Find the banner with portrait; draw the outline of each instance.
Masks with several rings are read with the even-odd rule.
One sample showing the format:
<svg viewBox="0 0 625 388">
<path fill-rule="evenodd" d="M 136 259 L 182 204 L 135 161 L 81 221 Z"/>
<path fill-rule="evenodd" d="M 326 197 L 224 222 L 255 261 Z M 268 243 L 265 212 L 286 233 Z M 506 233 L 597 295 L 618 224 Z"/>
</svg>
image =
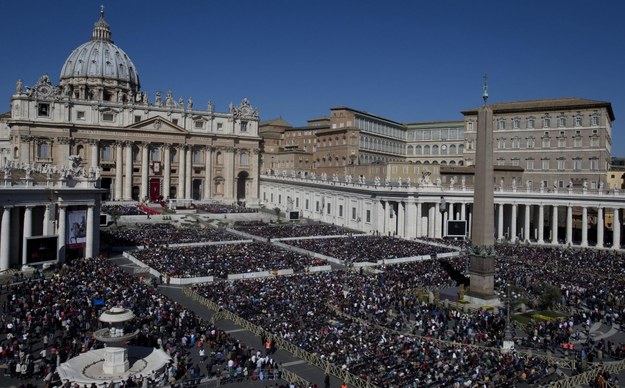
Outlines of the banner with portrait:
<svg viewBox="0 0 625 388">
<path fill-rule="evenodd" d="M 86 226 L 87 210 L 75 210 L 73 211 L 69 211 L 67 217 L 67 226 L 66 233 L 67 239 L 66 243 L 69 248 L 73 248 L 84 247 L 86 243 L 86 236 L 87 224 Z"/>
</svg>

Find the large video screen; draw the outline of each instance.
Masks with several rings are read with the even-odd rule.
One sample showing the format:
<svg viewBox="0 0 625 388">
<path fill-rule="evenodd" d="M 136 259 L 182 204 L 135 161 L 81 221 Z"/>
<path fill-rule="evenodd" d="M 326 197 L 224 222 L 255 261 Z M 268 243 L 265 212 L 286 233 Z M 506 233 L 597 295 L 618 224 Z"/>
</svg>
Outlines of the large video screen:
<svg viewBox="0 0 625 388">
<path fill-rule="evenodd" d="M 52 236 L 43 236 L 29 237 L 25 238 L 26 242 L 26 258 L 27 264 L 37 264 L 45 262 L 52 262 L 57 260 L 58 248 L 58 235 Z"/>
<path fill-rule="evenodd" d="M 462 221 L 449 220 L 448 223 L 447 233 L 447 237 L 465 237 L 466 233 L 466 221 L 462 220 Z"/>
</svg>

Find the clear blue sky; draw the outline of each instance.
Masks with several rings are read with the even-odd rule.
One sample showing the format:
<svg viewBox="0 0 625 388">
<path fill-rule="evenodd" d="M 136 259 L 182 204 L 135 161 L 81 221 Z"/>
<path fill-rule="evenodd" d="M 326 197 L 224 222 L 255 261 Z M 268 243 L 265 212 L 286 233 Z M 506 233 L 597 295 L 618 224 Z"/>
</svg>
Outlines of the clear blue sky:
<svg viewBox="0 0 625 388">
<path fill-rule="evenodd" d="M 74 48 L 87 41 L 99 14 L 99 6 L 104 3 L 106 18 L 112 29 L 113 41 L 131 57 L 139 72 L 142 88 L 154 100 L 154 92 L 172 90 L 175 98 L 192 96 L 196 107 L 203 107 L 210 98 L 218 110 L 225 111 L 230 100 L 238 104 L 246 96 L 264 120 L 281 116 L 294 125 L 304 125 L 307 119 L 327 115 L 332 106 L 344 105 L 402 122 L 462 119 L 461 111 L 481 104 L 482 74 L 489 73 L 491 102 L 563 97 L 580 97 L 611 102 L 616 116 L 613 134 L 613 156 L 625 156 L 625 108 L 623 75 L 625 71 L 625 1 L 533 0 L 516 1 L 440 0 L 435 1 L 297 0 L 227 0 L 218 1 L 104 0 L 0 1 L 0 47 L 1 53 L 0 94 L 5 100 L 3 112 L 9 111 L 9 98 L 19 77 L 27 85 L 33 85 L 39 76 L 47 72 L 56 84 L 64 61 Z"/>
</svg>

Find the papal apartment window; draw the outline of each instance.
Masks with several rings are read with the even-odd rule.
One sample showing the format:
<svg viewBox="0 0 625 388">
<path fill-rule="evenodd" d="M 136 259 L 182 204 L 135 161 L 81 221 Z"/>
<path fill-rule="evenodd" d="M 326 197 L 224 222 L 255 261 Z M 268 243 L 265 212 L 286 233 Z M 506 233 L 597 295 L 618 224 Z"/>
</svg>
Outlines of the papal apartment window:
<svg viewBox="0 0 625 388">
<path fill-rule="evenodd" d="M 520 148 L 520 138 L 516 137 L 512 139 L 512 147 L 513 149 L 517 149 Z"/>
<path fill-rule="evenodd" d="M 591 125 L 594 126 L 598 126 L 599 124 L 599 116 L 592 116 L 591 119 Z"/>
<path fill-rule="evenodd" d="M 194 126 L 196 129 L 200 129 L 203 128 L 204 124 L 205 123 L 201 120 L 197 120 L 195 121 L 194 122 Z"/>
<path fill-rule="evenodd" d="M 505 120 L 501 119 L 502 120 L 498 120 L 498 129 L 501 130 L 505 129 Z"/>
<path fill-rule="evenodd" d="M 39 118 L 40 117 L 49 117 L 50 105 L 50 104 L 45 103 L 42 103 L 38 104 L 38 110 L 37 110 Z"/>
<path fill-rule="evenodd" d="M 566 125 L 566 118 L 564 117 L 559 117 L 558 120 L 558 127 L 565 127 Z"/>
<path fill-rule="evenodd" d="M 473 131 L 473 122 L 468 122 L 467 125 L 467 130 L 469 131 Z"/>
<path fill-rule="evenodd" d="M 599 169 L 599 160 L 596 158 L 591 158 L 590 161 L 590 170 L 594 171 L 598 171 Z"/>
<path fill-rule="evenodd" d="M 544 171 L 548 171 L 550 168 L 550 160 L 548 159 L 542 159 L 541 162 L 541 169 Z"/>
<path fill-rule="evenodd" d="M 557 160 L 557 166 L 558 170 L 564 170 L 566 165 L 565 161 L 566 160 L 561 158 Z"/>
<path fill-rule="evenodd" d="M 246 132 L 247 130 L 248 122 L 246 121 L 241 121 L 241 132 Z"/>
<path fill-rule="evenodd" d="M 582 117 L 580 116 L 576 116 L 575 119 L 574 123 L 576 127 L 578 127 L 582 126 Z"/>
<path fill-rule="evenodd" d="M 566 147 L 566 138 L 561 138 L 563 137 L 559 138 L 558 139 L 558 147 L 561 148 Z"/>
<path fill-rule="evenodd" d="M 528 119 L 527 122 L 527 128 L 529 129 L 533 129 L 535 125 L 535 120 L 533 119 Z"/>
<path fill-rule="evenodd" d="M 502 166 L 505 165 L 505 159 L 501 158 L 497 159 L 497 164 L 498 166 Z"/>
<path fill-rule="evenodd" d="M 576 171 L 580 171 L 582 168 L 582 161 L 580 158 L 577 158 L 573 159 L 573 169 Z"/>
<path fill-rule="evenodd" d="M 37 149 L 37 157 L 40 159 L 48 159 L 50 154 L 49 151 L 49 144 L 47 143 L 39 143 Z"/>
<path fill-rule="evenodd" d="M 591 137 L 590 140 L 590 146 L 593 147 L 598 147 L 600 143 L 599 138 L 600 137 Z"/>
<path fill-rule="evenodd" d="M 535 146 L 535 139 L 532 137 L 528 138 L 527 137 L 526 143 L 526 147 L 529 148 L 534 148 Z"/>
<path fill-rule="evenodd" d="M 526 159 L 526 169 L 529 170 L 533 170 L 534 168 L 534 159 Z"/>
<path fill-rule="evenodd" d="M 76 114 L 76 119 L 79 120 L 85 120 L 85 111 L 77 111 Z"/>
<path fill-rule="evenodd" d="M 112 122 L 114 119 L 114 114 L 109 112 L 106 112 L 102 114 L 102 121 Z"/>
<path fill-rule="evenodd" d="M 520 160 L 516 158 L 515 158 L 511 160 L 512 166 L 519 166 L 520 164 Z"/>
<path fill-rule="evenodd" d="M 580 137 L 575 137 L 574 140 L 574 147 L 582 147 L 582 138 Z"/>
<path fill-rule="evenodd" d="M 520 119 L 514 119 L 513 122 L 513 129 L 519 129 L 520 127 Z"/>
<path fill-rule="evenodd" d="M 549 128 L 550 126 L 550 118 L 543 118 L 542 125 L 543 123 L 543 128 Z"/>
</svg>

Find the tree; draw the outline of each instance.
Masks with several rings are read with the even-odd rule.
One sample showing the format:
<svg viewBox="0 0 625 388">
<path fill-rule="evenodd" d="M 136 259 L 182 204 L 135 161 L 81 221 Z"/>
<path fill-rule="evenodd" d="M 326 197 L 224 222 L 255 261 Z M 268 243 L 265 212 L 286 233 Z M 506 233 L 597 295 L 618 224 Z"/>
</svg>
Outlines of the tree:
<svg viewBox="0 0 625 388">
<path fill-rule="evenodd" d="M 560 301 L 561 295 L 561 289 L 557 286 L 547 283 L 542 284 L 543 293 L 539 296 L 539 300 L 540 308 L 545 309 L 551 309 L 554 305 Z"/>
<path fill-rule="evenodd" d="M 278 218 L 278 220 L 280 220 L 281 212 L 280 208 L 279 207 L 275 207 L 274 210 L 275 213 Z"/>
</svg>

